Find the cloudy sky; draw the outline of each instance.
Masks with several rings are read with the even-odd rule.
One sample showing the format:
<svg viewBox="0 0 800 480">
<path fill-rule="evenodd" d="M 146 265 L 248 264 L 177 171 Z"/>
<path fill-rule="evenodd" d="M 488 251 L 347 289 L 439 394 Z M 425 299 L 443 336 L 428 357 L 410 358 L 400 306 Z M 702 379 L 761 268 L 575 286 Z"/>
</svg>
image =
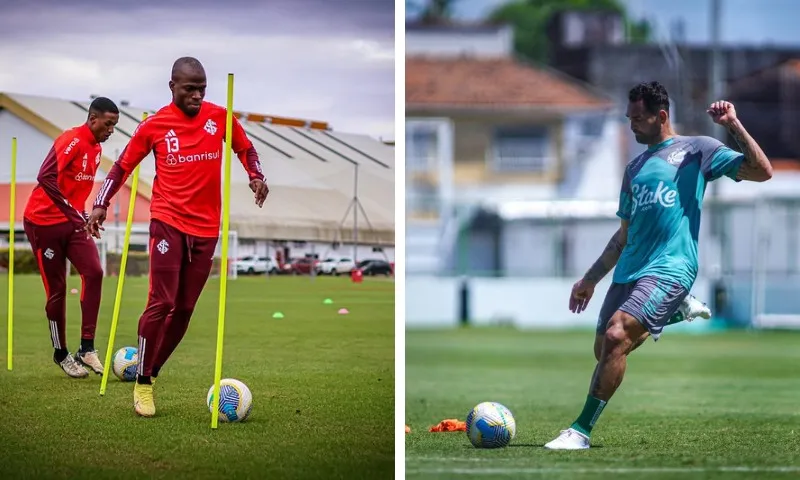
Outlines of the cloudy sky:
<svg viewBox="0 0 800 480">
<path fill-rule="evenodd" d="M 385 139 L 394 139 L 394 0 L 69 0 L 0 0 L 0 91 L 51 96 L 73 100 L 87 100 L 92 93 L 130 102 L 134 106 L 156 109 L 172 100 L 167 84 L 173 60 L 181 56 L 196 56 L 205 66 L 209 81 L 206 100 L 226 104 L 226 74 L 235 73 L 235 109 L 244 111 L 325 121 L 338 131 L 367 134 Z"/>
<path fill-rule="evenodd" d="M 797 17 L 798 0 L 722 0 L 721 25 L 722 42 L 730 44 L 767 44 L 800 46 L 800 34 L 797 28 Z M 685 20 L 687 41 L 694 43 L 709 42 L 710 0 L 620 0 L 635 18 L 646 17 L 656 24 L 660 32 L 667 33 L 671 22 L 680 17 Z M 478 19 L 508 0 L 456 0 L 455 9 L 457 17 L 470 20 Z M 430 0 L 410 0 L 414 3 L 426 3 Z M 410 8 L 406 16 L 413 16 Z"/>
</svg>

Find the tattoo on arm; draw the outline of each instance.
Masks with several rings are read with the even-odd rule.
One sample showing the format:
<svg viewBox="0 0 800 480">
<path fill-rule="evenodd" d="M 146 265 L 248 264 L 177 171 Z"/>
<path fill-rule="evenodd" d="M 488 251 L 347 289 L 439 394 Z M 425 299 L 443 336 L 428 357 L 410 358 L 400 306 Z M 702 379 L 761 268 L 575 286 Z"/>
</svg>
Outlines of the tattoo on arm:
<svg viewBox="0 0 800 480">
<path fill-rule="evenodd" d="M 598 259 L 587 272 L 584 276 L 584 280 L 596 284 L 607 274 L 614 268 L 626 244 L 626 234 L 621 227 L 612 237 L 605 248 L 603 252 Z"/>
<path fill-rule="evenodd" d="M 749 134 L 737 119 L 733 124 L 728 127 L 728 131 L 734 138 L 744 154 L 744 160 L 740 167 L 736 178 L 740 180 L 761 181 L 765 181 L 771 178 L 772 174 L 772 166 L 768 158 L 758 144 Z"/>
</svg>

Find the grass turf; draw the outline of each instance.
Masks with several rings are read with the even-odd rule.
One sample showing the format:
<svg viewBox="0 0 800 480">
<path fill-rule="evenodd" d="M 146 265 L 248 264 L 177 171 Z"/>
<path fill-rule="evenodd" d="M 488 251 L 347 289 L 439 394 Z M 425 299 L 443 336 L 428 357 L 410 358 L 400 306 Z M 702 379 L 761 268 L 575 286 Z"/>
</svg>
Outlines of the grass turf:
<svg viewBox="0 0 800 480">
<path fill-rule="evenodd" d="M 406 478 L 543 478 L 564 479 L 587 478 L 759 478 L 797 478 L 800 474 L 800 333 L 730 332 L 703 335 L 669 334 L 669 327 L 656 345 L 650 340 L 631 355 L 624 382 L 599 419 L 592 436 L 593 449 L 581 451 L 547 451 L 541 447 L 570 425 L 583 407 L 594 363 L 592 331 L 532 332 L 488 328 L 441 331 L 410 331 L 406 333 L 406 419 L 413 432 L 406 435 Z M 509 407 L 517 422 L 517 436 L 506 449 L 480 450 L 472 447 L 464 432 L 429 433 L 427 428 L 446 418 L 465 419 L 469 410 L 481 401 L 497 401 Z"/>
<path fill-rule="evenodd" d="M 44 291 L 38 276 L 16 276 L 15 281 L 14 354 L 13 371 L 7 371 L 6 322 L 2 324 L 0 362 L 0 477 L 5 478 L 333 478 L 388 478 L 394 470 L 394 282 L 367 279 L 360 285 L 341 278 L 242 277 L 229 283 L 222 375 L 245 381 L 254 395 L 253 411 L 246 423 L 220 424 L 216 431 L 210 429 L 211 415 L 204 401 L 214 378 L 219 282 L 212 278 L 201 297 L 186 336 L 161 373 L 155 387 L 157 416 L 151 419 L 137 418 L 132 409 L 132 383 L 123 383 L 111 374 L 104 398 L 99 396 L 100 377 L 93 374 L 87 379 L 69 379 L 54 363 L 44 311 Z M 146 302 L 147 278 L 126 278 L 115 348 L 137 345 L 137 322 Z M 102 361 L 105 357 L 116 285 L 114 278 L 105 282 L 96 342 Z M 68 294 L 67 333 L 71 352 L 79 346 L 80 309 L 77 295 Z M 3 319 L 7 308 L 7 276 L 1 277 Z M 71 277 L 68 288 L 80 288 L 79 278 Z M 347 317 L 336 314 L 341 306 L 351 310 Z M 273 311 L 283 311 L 285 319 L 272 319 Z M 334 299 L 334 305 L 322 304 L 327 297 Z"/>
</svg>

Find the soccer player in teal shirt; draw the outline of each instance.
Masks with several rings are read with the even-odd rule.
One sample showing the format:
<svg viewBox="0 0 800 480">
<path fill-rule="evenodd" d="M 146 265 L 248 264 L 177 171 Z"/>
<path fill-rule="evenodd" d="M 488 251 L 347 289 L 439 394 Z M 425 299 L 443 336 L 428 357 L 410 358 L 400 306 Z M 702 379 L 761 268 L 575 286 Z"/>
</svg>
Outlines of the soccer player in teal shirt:
<svg viewBox="0 0 800 480">
<path fill-rule="evenodd" d="M 725 101 L 717 101 L 709 106 L 707 113 L 715 123 L 724 127 L 736 140 L 742 152 L 734 151 L 715 139 L 703 136 L 693 137 L 676 135 L 671 127 L 668 92 L 657 82 L 637 84 L 630 92 L 627 113 L 636 141 L 649 147 L 626 166 L 622 182 L 618 213 L 622 223 L 598 260 L 573 287 L 570 299 L 570 310 L 578 314 L 585 309 L 598 282 L 616 265 L 612 282 L 600 311 L 594 346 L 597 361 L 586 402 L 577 420 L 544 447 L 548 449 L 565 450 L 589 448 L 591 430 L 607 403 L 621 383 L 625 372 L 627 355 L 651 336 L 657 341 L 665 325 L 675 322 L 675 315 L 683 312 L 698 270 L 698 240 L 703 196 L 709 182 L 725 177 L 738 181 L 746 180 L 762 182 L 772 178 L 772 167 L 767 157 L 739 120 L 733 105 Z"/>
</svg>

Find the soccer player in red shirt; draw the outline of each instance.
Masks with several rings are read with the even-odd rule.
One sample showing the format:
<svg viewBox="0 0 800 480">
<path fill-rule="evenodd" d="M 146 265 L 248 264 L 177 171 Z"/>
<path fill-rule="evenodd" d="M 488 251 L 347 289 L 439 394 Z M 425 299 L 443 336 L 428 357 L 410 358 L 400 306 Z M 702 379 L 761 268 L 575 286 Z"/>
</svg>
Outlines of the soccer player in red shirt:
<svg viewBox="0 0 800 480">
<path fill-rule="evenodd" d="M 109 98 L 99 97 L 91 103 L 86 123 L 65 131 L 55 141 L 41 167 L 37 179 L 38 183 L 27 201 L 23 217 L 24 230 L 36 256 L 47 299 L 45 311 L 50 324 L 50 333 L 54 351 L 53 359 L 69 377 L 82 378 L 88 376 L 87 367 L 98 374 L 103 374 L 103 367 L 94 346 L 94 340 L 100 304 L 103 273 L 97 248 L 87 231 L 87 215 L 84 210 L 87 199 L 91 192 L 102 151 L 100 143 L 105 142 L 113 132 L 119 118 L 118 108 Z M 66 290 L 67 258 L 75 266 L 82 279 L 81 297 L 82 323 L 80 348 L 74 357 L 68 353 L 66 338 Z"/>
<path fill-rule="evenodd" d="M 151 203 L 150 246 L 150 286 L 148 302 L 138 326 L 139 337 L 137 379 L 134 389 L 134 411 L 141 416 L 150 417 L 155 414 L 152 383 L 185 334 L 193 311 L 210 273 L 220 229 L 222 144 L 225 138 L 226 108 L 205 101 L 206 77 L 202 64 L 194 58 L 184 57 L 174 62 L 170 84 L 173 102 L 142 122 L 135 131 L 129 143 L 107 177 L 98 195 L 88 223 L 90 233 L 98 237 L 111 199 L 139 163 L 151 152 L 155 152 L 156 170 Z M 239 122 L 234 118 L 231 146 L 249 175 L 251 189 L 255 194 L 255 204 L 261 207 L 268 193 L 257 154 Z"/>
</svg>

